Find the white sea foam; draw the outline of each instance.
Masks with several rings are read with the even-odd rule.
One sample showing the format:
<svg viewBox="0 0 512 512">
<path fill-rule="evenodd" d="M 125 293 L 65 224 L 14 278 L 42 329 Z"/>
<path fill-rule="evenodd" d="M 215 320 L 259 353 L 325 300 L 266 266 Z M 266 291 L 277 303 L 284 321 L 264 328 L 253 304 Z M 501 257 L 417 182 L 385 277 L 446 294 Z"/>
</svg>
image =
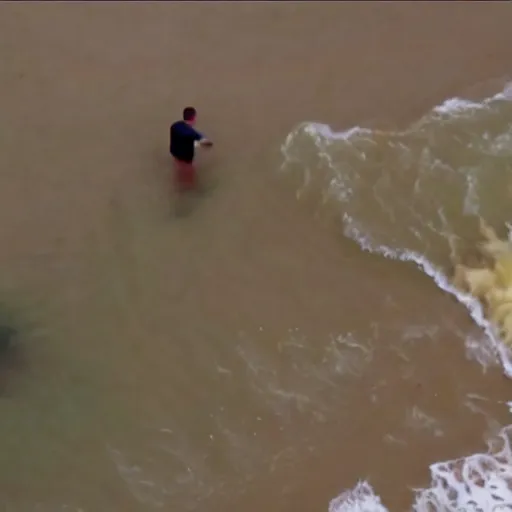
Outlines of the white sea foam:
<svg viewBox="0 0 512 512">
<path fill-rule="evenodd" d="M 512 510 L 512 454 L 511 447 L 512 425 L 501 430 L 497 438 L 488 443 L 488 452 L 475 454 L 464 458 L 443 462 L 435 463 L 430 466 L 431 486 L 427 489 L 418 490 L 411 508 L 412 512 L 494 512 Z M 329 512 L 383 512 L 388 510 L 368 482 L 364 481 L 358 483 L 353 489 L 343 492 L 329 503 Z"/>
<path fill-rule="evenodd" d="M 331 501 L 329 505 L 329 512 L 388 512 L 388 509 L 382 505 L 381 500 L 374 492 L 370 484 L 365 481 L 361 481 L 351 490 L 345 491 L 336 498 Z"/>
<path fill-rule="evenodd" d="M 452 512 L 472 511 L 488 512 L 512 509 L 512 454 L 510 444 L 512 425 L 499 431 L 498 441 L 490 445 L 487 453 L 476 454 L 461 459 L 432 464 L 430 468 L 431 476 L 431 488 L 417 491 L 414 503 L 410 509 L 416 512 L 431 512 L 435 511 Z M 433 279 L 442 290 L 455 296 L 467 309 L 473 320 L 485 331 L 481 340 L 467 339 L 467 346 L 472 358 L 486 365 L 495 359 L 500 361 L 507 376 L 512 378 L 512 358 L 509 350 L 501 343 L 492 326 L 484 317 L 480 303 L 471 296 L 463 293 L 453 287 L 444 272 L 420 253 L 375 243 L 355 218 L 346 213 L 343 217 L 345 235 L 356 241 L 363 250 L 382 255 L 387 258 L 413 263 Z M 432 122 L 439 118 L 458 118 L 472 115 L 489 107 L 496 101 L 512 101 L 512 84 L 508 84 L 502 92 L 480 102 L 453 98 L 434 108 L 429 116 L 423 118 L 408 130 L 394 135 L 410 133 L 423 124 Z M 286 161 L 293 159 L 290 150 L 294 137 L 301 131 L 311 136 L 319 149 L 339 140 L 349 141 L 354 138 L 370 138 L 382 132 L 359 127 L 336 133 L 328 125 L 317 123 L 304 123 L 288 136 L 281 150 Z M 352 489 L 344 492 L 329 503 L 329 512 L 383 512 L 387 510 L 368 482 L 362 480 Z M 470 178 L 465 209 L 474 213 L 478 211 L 478 204 L 474 189 L 474 184 Z M 494 141 L 493 153 L 496 149 L 502 155 L 509 155 L 509 136 L 504 136 Z"/>
<path fill-rule="evenodd" d="M 439 114 L 453 115 L 464 114 L 469 114 L 473 111 L 482 110 L 484 109 L 494 102 L 501 100 L 512 100 L 512 84 L 507 84 L 502 92 L 500 92 L 488 98 L 484 99 L 480 102 L 473 101 L 457 97 L 448 99 L 440 105 L 433 108 L 433 112 Z"/>
<path fill-rule="evenodd" d="M 476 110 L 481 110 L 485 108 L 485 102 L 480 103 L 467 100 L 459 98 L 454 98 L 447 100 L 442 104 L 433 108 L 434 113 L 451 115 L 463 113 L 469 113 Z"/>
</svg>

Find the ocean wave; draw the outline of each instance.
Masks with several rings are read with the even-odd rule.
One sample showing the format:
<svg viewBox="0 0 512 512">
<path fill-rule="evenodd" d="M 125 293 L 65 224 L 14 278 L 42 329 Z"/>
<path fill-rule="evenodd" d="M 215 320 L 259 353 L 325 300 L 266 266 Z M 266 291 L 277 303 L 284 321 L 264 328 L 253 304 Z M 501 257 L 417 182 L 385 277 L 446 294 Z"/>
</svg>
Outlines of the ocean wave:
<svg viewBox="0 0 512 512">
<path fill-rule="evenodd" d="M 500 362 L 506 375 L 512 378 L 512 359 L 510 351 L 501 343 L 494 328 L 485 318 L 480 303 L 452 286 L 447 276 L 457 245 L 475 236 L 477 215 L 507 224 L 510 239 L 510 226 L 502 214 L 508 210 L 511 193 L 509 183 L 512 176 L 512 86 L 508 85 L 503 91 L 480 102 L 457 98 L 446 100 L 404 131 L 388 131 L 357 127 L 334 133 L 328 125 L 314 122 L 302 123 L 289 134 L 282 146 L 283 163 L 281 171 L 297 179 L 297 198 L 311 196 L 316 207 L 343 219 L 344 234 L 356 242 L 362 250 L 416 265 L 436 282 L 442 290 L 455 296 L 468 310 L 473 319 L 486 333 L 481 340 L 467 339 L 467 348 L 473 359 L 481 363 Z M 419 512 L 444 511 L 486 511 L 512 510 L 512 455 L 510 449 L 511 425 L 502 430 L 487 452 L 452 461 L 437 463 L 430 466 L 432 480 L 430 488 L 417 491 L 412 510 Z M 344 492 L 330 503 L 328 512 L 381 512 L 387 510 L 368 482 L 362 480 L 352 489 Z"/>
<path fill-rule="evenodd" d="M 489 214 L 495 218 L 497 208 L 507 212 L 511 191 L 509 182 L 512 177 L 512 126 L 510 122 L 512 87 L 507 87 L 504 91 L 479 103 L 457 98 L 449 99 L 404 131 L 390 132 L 357 127 L 341 132 L 333 132 L 328 125 L 317 123 L 303 123 L 290 133 L 282 146 L 283 162 L 281 170 L 302 178 L 297 191 L 298 197 L 316 193 L 321 206 L 339 215 L 341 205 L 344 234 L 356 242 L 363 250 L 389 258 L 414 264 L 434 280 L 441 289 L 453 295 L 466 306 L 475 322 L 485 330 L 488 346 L 481 348 L 500 360 L 507 375 L 512 378 L 512 356 L 500 342 L 493 327 L 485 320 L 480 303 L 452 286 L 448 275 L 457 242 L 474 237 L 476 231 L 475 216 Z"/>
<path fill-rule="evenodd" d="M 435 511 L 452 512 L 498 512 L 512 509 L 512 454 L 511 449 L 512 425 L 501 430 L 497 438 L 491 441 L 487 452 L 473 455 L 464 458 L 431 464 L 430 471 L 432 480 L 430 488 L 417 491 L 411 510 L 415 512 L 431 512 Z M 329 503 L 329 512 L 387 512 L 388 510 L 367 481 L 360 481 L 353 489 L 343 492 Z"/>
</svg>

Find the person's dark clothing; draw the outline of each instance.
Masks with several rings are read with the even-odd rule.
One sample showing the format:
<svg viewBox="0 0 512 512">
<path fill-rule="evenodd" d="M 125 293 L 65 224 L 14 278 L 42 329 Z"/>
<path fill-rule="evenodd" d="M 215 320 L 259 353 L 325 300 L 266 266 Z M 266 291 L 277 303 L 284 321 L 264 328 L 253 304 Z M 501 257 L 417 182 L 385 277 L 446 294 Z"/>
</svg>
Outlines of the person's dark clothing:
<svg viewBox="0 0 512 512">
<path fill-rule="evenodd" d="M 170 126 L 170 154 L 176 159 L 183 162 L 191 163 L 194 159 L 195 149 L 194 143 L 202 139 L 203 135 L 194 129 L 194 128 L 184 121 L 177 121 Z"/>
</svg>

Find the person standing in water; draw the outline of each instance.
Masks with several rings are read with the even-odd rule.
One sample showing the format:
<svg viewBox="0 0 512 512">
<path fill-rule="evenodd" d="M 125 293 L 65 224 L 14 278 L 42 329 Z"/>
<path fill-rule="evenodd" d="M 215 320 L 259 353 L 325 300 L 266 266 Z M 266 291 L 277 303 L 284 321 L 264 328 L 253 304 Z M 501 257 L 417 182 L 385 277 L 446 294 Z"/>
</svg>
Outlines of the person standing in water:
<svg viewBox="0 0 512 512">
<path fill-rule="evenodd" d="M 174 174 L 175 182 L 179 192 L 190 190 L 194 188 L 196 184 L 196 169 L 194 164 L 195 146 L 210 147 L 214 144 L 194 128 L 196 122 L 197 114 L 195 107 L 186 107 L 183 111 L 183 119 L 173 123 L 170 127 L 170 153 L 174 160 Z"/>
</svg>

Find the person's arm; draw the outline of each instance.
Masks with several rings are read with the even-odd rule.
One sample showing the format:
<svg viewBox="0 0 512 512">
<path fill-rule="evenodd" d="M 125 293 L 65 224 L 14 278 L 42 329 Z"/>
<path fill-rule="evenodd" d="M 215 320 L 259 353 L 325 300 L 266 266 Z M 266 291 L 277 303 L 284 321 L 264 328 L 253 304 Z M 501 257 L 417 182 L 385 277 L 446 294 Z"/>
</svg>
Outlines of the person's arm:
<svg viewBox="0 0 512 512">
<path fill-rule="evenodd" d="M 205 147 L 209 147 L 213 146 L 213 142 L 200 133 L 194 130 L 195 132 L 195 140 L 200 146 Z"/>
</svg>

